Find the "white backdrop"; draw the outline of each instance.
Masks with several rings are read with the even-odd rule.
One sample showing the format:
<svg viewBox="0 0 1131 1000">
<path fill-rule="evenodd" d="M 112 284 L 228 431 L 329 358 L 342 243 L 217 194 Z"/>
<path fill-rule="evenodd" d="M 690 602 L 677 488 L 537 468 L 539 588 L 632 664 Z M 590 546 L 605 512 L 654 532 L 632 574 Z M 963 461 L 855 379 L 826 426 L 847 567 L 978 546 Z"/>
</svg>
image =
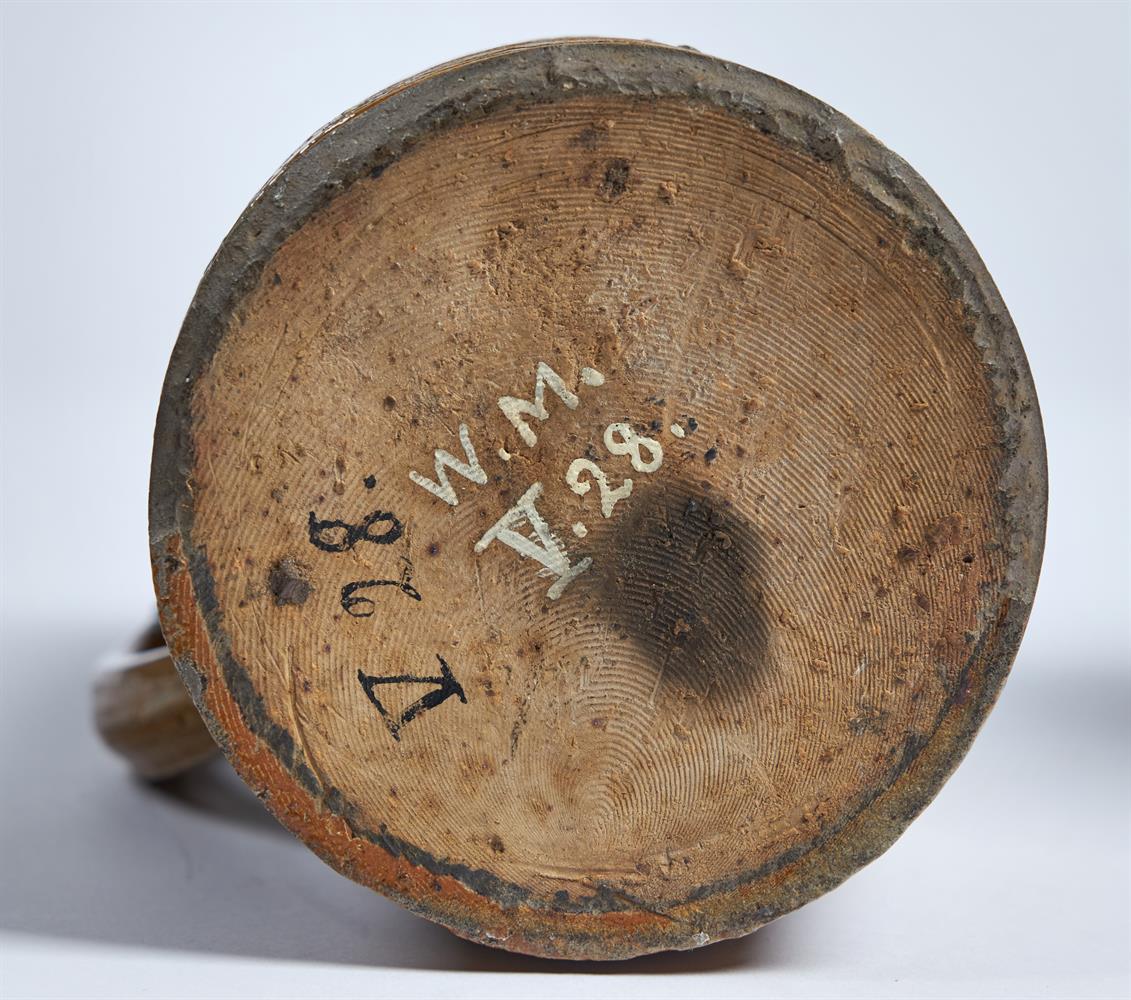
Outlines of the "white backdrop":
<svg viewBox="0 0 1131 1000">
<path fill-rule="evenodd" d="M 1127 4 L 658 4 L 133 5 L 5 3 L 1 8 L 2 160 L 2 553 L 0 990 L 3 995 L 322 995 L 338 992 L 492 995 L 508 989 L 565 995 L 621 993 L 631 984 L 660 996 L 696 989 L 680 973 L 711 976 L 713 993 L 804 995 L 1124 995 L 1131 987 L 1128 963 L 1128 628 L 1129 154 L 1131 23 Z M 92 738 L 88 718 L 88 664 L 144 620 L 152 603 L 146 548 L 147 476 L 153 421 L 167 357 L 204 266 L 249 199 L 301 140 L 345 109 L 396 80 L 463 53 L 527 38 L 588 34 L 647 38 L 694 47 L 775 75 L 837 107 L 917 167 L 966 228 L 1003 293 L 1027 349 L 1044 414 L 1051 478 L 1048 543 L 1038 600 L 1014 675 L 969 759 L 937 801 L 887 856 L 828 897 L 744 942 L 607 969 L 589 965 L 583 988 L 557 966 L 495 955 L 460 943 L 338 877 L 259 819 L 256 805 L 220 771 L 166 794 L 134 786 Z M 216 817 L 225 802 L 249 821 L 241 826 Z"/>
</svg>

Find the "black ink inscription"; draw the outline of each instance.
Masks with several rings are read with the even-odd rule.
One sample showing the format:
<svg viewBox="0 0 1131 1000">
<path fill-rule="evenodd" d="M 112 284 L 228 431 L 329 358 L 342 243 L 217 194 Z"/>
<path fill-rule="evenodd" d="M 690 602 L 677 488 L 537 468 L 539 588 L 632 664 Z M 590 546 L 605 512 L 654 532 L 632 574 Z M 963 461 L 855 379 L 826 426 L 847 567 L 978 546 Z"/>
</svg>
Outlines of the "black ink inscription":
<svg viewBox="0 0 1131 1000">
<path fill-rule="evenodd" d="M 391 513 L 375 509 L 356 526 L 340 520 L 320 520 L 312 510 L 309 514 L 309 540 L 315 547 L 328 552 L 346 552 L 360 542 L 369 542 L 380 545 L 391 544 L 403 535 L 403 524 Z M 374 534 L 371 529 L 376 525 L 388 525 L 382 532 Z"/>
<path fill-rule="evenodd" d="M 463 704 L 468 703 L 464 691 L 454 676 L 445 660 L 437 654 L 440 667 L 440 676 L 399 675 L 388 677 L 367 675 L 360 668 L 357 675 L 363 691 L 378 711 L 394 739 L 400 741 L 400 730 L 420 714 L 441 704 L 455 694 Z M 438 685 L 436 689 L 428 692 L 403 710 L 399 717 L 393 717 L 374 693 L 378 684 L 425 683 Z"/>
<path fill-rule="evenodd" d="M 421 601 L 422 597 L 412 584 L 407 567 L 400 580 L 379 579 L 358 581 L 346 584 L 341 590 L 341 607 L 354 618 L 366 618 L 373 615 L 375 607 L 374 600 L 365 596 L 355 596 L 357 591 L 373 587 L 390 586 L 395 587 L 414 600 Z"/>
</svg>

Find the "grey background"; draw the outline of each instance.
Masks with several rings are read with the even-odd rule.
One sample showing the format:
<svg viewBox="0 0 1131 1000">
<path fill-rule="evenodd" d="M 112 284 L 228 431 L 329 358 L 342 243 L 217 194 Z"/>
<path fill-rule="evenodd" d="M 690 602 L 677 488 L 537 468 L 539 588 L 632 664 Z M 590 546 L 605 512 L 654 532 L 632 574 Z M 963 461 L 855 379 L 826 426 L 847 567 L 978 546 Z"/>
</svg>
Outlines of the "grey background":
<svg viewBox="0 0 1131 1000">
<path fill-rule="evenodd" d="M 2 576 L 0 580 L 0 996 L 234 996 L 586 994 L 848 996 L 1128 996 L 1129 966 L 1129 408 L 1129 141 L 1131 21 L 1127 4 L 693 4 L 137 5 L 7 3 L 0 7 L 0 331 Z M 836 106 L 909 161 L 942 196 L 978 247 L 1021 331 L 1044 411 L 1051 481 L 1048 544 L 1038 601 L 1012 679 L 967 761 L 933 804 L 888 854 L 833 893 L 744 941 L 614 966 L 562 967 L 467 945 L 334 874 L 279 829 L 222 765 L 161 790 L 137 785 L 97 743 L 88 718 L 91 663 L 143 624 L 152 603 L 144 528 L 152 425 L 167 357 L 202 270 L 247 201 L 306 135 L 378 89 L 443 60 L 513 40 L 587 34 L 650 38 L 694 47 L 780 77 Z"/>
</svg>

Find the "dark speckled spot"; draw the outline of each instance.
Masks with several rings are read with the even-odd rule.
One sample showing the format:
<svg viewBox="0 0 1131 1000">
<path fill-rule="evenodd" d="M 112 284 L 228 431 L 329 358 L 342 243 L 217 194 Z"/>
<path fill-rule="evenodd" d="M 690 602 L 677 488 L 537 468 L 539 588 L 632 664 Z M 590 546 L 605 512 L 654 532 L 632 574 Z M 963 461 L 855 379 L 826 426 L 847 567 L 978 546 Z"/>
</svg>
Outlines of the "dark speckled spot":
<svg viewBox="0 0 1131 1000">
<path fill-rule="evenodd" d="M 284 558 L 275 564 L 269 572 L 268 585 L 277 606 L 295 605 L 300 606 L 306 602 L 313 590 L 306 568 L 291 558 Z"/>
</svg>

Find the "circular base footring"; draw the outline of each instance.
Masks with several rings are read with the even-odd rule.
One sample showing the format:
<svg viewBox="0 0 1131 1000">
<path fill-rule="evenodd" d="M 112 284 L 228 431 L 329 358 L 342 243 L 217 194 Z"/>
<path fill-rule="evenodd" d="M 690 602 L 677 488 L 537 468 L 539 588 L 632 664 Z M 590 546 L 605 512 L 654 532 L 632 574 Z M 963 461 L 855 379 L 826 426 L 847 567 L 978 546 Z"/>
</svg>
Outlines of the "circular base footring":
<svg viewBox="0 0 1131 1000">
<path fill-rule="evenodd" d="M 648 43 L 572 40 L 513 46 L 440 67 L 370 99 L 313 137 L 259 192 L 209 265 L 173 353 L 158 418 L 151 489 L 151 546 L 162 627 L 180 675 L 218 745 L 275 816 L 337 870 L 469 938 L 521 952 L 572 958 L 619 958 L 744 934 L 830 889 L 888 847 L 960 761 L 1007 675 L 1033 599 L 1043 544 L 1046 469 L 1037 401 L 1016 331 L 979 257 L 943 204 L 909 166 L 831 108 L 769 77 L 689 51 Z"/>
</svg>

